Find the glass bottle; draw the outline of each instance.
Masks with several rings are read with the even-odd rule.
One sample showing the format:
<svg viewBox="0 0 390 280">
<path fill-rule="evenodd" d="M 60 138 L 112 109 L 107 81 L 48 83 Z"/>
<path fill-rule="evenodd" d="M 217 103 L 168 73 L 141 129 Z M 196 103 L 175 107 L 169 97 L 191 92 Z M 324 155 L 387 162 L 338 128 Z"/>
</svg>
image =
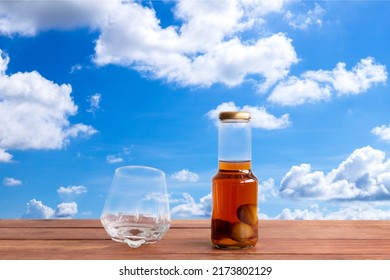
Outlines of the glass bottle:
<svg viewBox="0 0 390 280">
<path fill-rule="evenodd" d="M 212 230 L 211 235 L 212 242 L 216 248 L 225 249 L 240 249 L 253 247 L 257 243 L 258 237 L 258 217 L 257 213 L 258 193 L 258 181 L 251 169 L 251 138 L 250 113 L 239 111 L 237 112 L 223 112 L 219 113 L 220 123 L 218 130 L 218 151 L 219 169 L 216 175 L 212 179 L 212 195 L 213 205 L 211 226 Z"/>
</svg>

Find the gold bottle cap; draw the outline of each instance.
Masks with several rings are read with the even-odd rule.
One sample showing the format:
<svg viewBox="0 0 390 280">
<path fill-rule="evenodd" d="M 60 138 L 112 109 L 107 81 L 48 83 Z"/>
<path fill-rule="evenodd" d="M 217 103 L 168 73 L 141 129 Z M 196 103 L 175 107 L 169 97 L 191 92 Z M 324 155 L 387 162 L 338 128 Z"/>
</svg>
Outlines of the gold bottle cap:
<svg viewBox="0 0 390 280">
<path fill-rule="evenodd" d="M 220 120 L 232 119 L 239 120 L 249 120 L 251 117 L 249 112 L 243 111 L 227 111 L 223 112 L 220 112 L 219 117 Z"/>
</svg>

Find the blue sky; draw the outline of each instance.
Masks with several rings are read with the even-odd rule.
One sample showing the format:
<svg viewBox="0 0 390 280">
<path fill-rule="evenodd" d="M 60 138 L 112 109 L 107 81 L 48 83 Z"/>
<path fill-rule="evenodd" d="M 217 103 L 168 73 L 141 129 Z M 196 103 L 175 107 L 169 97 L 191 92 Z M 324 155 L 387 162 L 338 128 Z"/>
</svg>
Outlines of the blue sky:
<svg viewBox="0 0 390 280">
<path fill-rule="evenodd" d="M 390 135 L 388 71 L 390 63 L 390 47 L 388 18 L 390 1 L 304 1 L 282 0 L 269 2 L 264 0 L 160 1 L 75 1 L 26 1 L 0 1 L 0 218 L 99 218 L 114 170 L 122 165 L 148 165 L 163 170 L 166 174 L 173 218 L 209 218 L 211 209 L 211 178 L 217 170 L 217 114 L 223 110 L 247 110 L 252 113 L 253 169 L 260 182 L 259 200 L 260 218 L 269 219 L 390 219 Z"/>
</svg>

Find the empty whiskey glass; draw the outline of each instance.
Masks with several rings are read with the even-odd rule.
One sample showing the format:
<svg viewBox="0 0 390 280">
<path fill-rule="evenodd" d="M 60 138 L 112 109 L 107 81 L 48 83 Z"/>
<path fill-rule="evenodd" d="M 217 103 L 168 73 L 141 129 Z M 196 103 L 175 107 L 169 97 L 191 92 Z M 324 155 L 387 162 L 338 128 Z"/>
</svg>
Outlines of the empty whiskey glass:
<svg viewBox="0 0 390 280">
<path fill-rule="evenodd" d="M 101 221 L 106 231 L 112 240 L 127 243 L 131 248 L 136 248 L 144 244 L 150 244 L 155 243 L 160 240 L 170 227 L 171 221 L 169 201 L 166 184 L 165 173 L 162 171 L 154 168 L 142 166 L 125 166 L 116 169 L 101 216 Z"/>
</svg>

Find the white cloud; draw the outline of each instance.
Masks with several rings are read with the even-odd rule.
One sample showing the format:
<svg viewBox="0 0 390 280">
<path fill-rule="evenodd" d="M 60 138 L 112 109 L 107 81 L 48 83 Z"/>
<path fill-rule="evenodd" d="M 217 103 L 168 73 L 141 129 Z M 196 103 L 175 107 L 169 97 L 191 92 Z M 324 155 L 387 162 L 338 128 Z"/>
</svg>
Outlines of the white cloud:
<svg viewBox="0 0 390 280">
<path fill-rule="evenodd" d="M 178 218 L 199 217 L 210 217 L 211 215 L 211 193 L 206 196 L 202 197 L 199 202 L 200 203 L 196 203 L 194 199 L 191 195 L 187 193 L 183 193 L 184 203 L 180 204 L 176 206 L 171 209 L 171 213 L 174 218 Z"/>
<path fill-rule="evenodd" d="M 106 157 L 106 161 L 111 164 L 119 163 L 124 161 L 124 159 L 119 155 L 109 155 Z"/>
<path fill-rule="evenodd" d="M 12 35 L 16 33 L 23 36 L 33 36 L 42 31 L 53 29 L 58 29 L 65 30 L 87 26 L 95 29 L 109 20 L 111 15 L 120 5 L 120 0 L 114 0 L 106 1 L 102 0 L 97 3 L 95 0 L 85 0 L 81 1 L 77 0 L 55 1 L 30 1 L 0 1 L 0 34 L 7 35 Z"/>
<path fill-rule="evenodd" d="M 67 203 L 63 203 L 59 204 L 55 210 L 50 207 L 43 204 L 42 202 L 35 199 L 31 199 L 27 204 L 27 208 L 26 212 L 19 218 L 24 219 L 43 219 L 70 218 L 78 213 L 77 204 L 74 202 Z"/>
<path fill-rule="evenodd" d="M 74 138 L 80 136 L 88 137 L 96 133 L 97 131 L 96 129 L 91 126 L 79 123 L 71 126 L 66 129 L 63 134 L 64 138 L 63 142 L 66 144 L 69 142 L 69 138 L 71 137 Z"/>
<path fill-rule="evenodd" d="M 100 109 L 100 104 L 102 97 L 103 96 L 99 93 L 92 94 L 94 95 L 89 96 L 87 101 L 89 102 L 90 106 L 89 110 L 88 108 L 87 111 L 87 112 L 94 113 L 98 110 Z"/>
<path fill-rule="evenodd" d="M 69 195 L 73 195 L 73 194 L 77 195 L 85 193 L 87 193 L 87 189 L 85 186 L 81 185 L 77 186 L 72 186 L 64 187 L 62 186 L 56 190 L 60 194 Z"/>
<path fill-rule="evenodd" d="M 353 206 L 346 207 L 334 212 L 330 213 L 325 216 L 325 219 L 332 220 L 390 220 L 390 210 L 379 209 L 368 205 L 351 205 Z"/>
<path fill-rule="evenodd" d="M 52 218 L 62 218 L 62 219 L 66 218 L 70 218 L 78 213 L 77 204 L 74 202 L 70 202 L 68 203 L 62 203 L 58 205 L 54 213 L 54 217 Z"/>
<path fill-rule="evenodd" d="M 7 163 L 12 162 L 13 155 L 11 155 L 11 154 L 7 152 L 3 149 L 0 148 L 0 162 L 4 162 Z"/>
<path fill-rule="evenodd" d="M 373 57 L 368 57 L 361 60 L 351 71 L 347 71 L 345 63 L 338 63 L 336 68 L 330 73 L 324 73 L 331 75 L 333 79 L 333 85 L 335 89 L 340 95 L 345 94 L 358 94 L 364 92 L 370 88 L 373 84 L 386 82 L 387 78 L 387 74 L 385 65 L 376 64 Z"/>
<path fill-rule="evenodd" d="M 386 141 L 390 141 L 390 125 L 387 126 L 384 125 L 376 127 L 371 130 L 372 133 L 379 137 L 379 139 Z"/>
<path fill-rule="evenodd" d="M 289 38 L 282 34 L 277 34 L 251 41 L 243 42 L 235 35 L 239 32 L 251 27 L 255 20 L 250 17 L 255 15 L 246 11 L 253 11 L 254 3 L 228 0 L 230 1 L 178 1 L 174 10 L 175 16 L 183 21 L 182 26 L 169 26 L 163 29 L 153 9 L 134 3 L 129 3 L 122 6 L 116 13 L 115 19 L 108 24 L 101 27 L 101 34 L 96 42 L 95 53 L 95 61 L 97 65 L 115 64 L 130 67 L 156 78 L 161 78 L 184 85 L 192 85 L 209 86 L 215 83 L 222 83 L 228 86 L 234 86 L 244 82 L 248 75 L 257 76 L 265 81 L 260 88 L 264 90 L 287 74 L 290 66 L 297 62 L 297 56 Z"/>
<path fill-rule="evenodd" d="M 283 209 L 281 213 L 274 217 L 273 219 L 282 220 L 320 220 L 324 219 L 323 214 L 318 210 L 318 206 L 317 208 L 315 204 L 312 208 L 312 210 L 304 209 L 305 210 L 297 209 L 292 210 L 288 208 Z"/>
<path fill-rule="evenodd" d="M 356 150 L 336 168 L 326 174 L 321 171 L 312 171 L 310 164 L 302 164 L 298 166 L 293 166 L 287 174 L 282 178 L 280 193 L 284 197 L 296 199 L 335 200 L 370 200 L 370 201 L 390 199 L 390 160 L 385 158 L 384 152 L 372 148 L 368 146 Z"/>
<path fill-rule="evenodd" d="M 385 65 L 375 63 L 374 58 L 368 57 L 363 59 L 353 67 L 351 71 L 346 70 L 346 64 L 342 62 L 338 62 L 337 67 L 330 71 L 325 70 L 309 71 L 302 74 L 300 78 L 294 77 L 290 77 L 285 81 L 280 82 L 269 96 L 268 100 L 273 103 L 288 106 L 300 105 L 306 103 L 313 103 L 330 99 L 333 92 L 339 95 L 359 94 L 366 91 L 375 84 L 384 83 L 387 79 L 387 73 Z"/>
<path fill-rule="evenodd" d="M 251 28 L 255 25 L 264 23 L 263 15 L 282 12 L 284 6 L 291 0 L 276 0 L 271 2 L 266 0 L 223 0 L 221 1 L 178 1 L 174 11 L 174 16 L 184 21 L 182 26 L 178 27 L 178 33 L 186 51 L 188 52 L 206 50 L 223 41 L 226 37 L 231 38 L 241 31 Z"/>
<path fill-rule="evenodd" d="M 182 170 L 176 172 L 171 175 L 171 178 L 182 182 L 197 182 L 199 178 L 199 175 L 186 169 L 182 169 Z"/>
<path fill-rule="evenodd" d="M 131 152 L 133 147 L 131 146 L 124 146 L 123 148 L 122 146 L 122 151 L 118 153 L 106 156 L 106 161 L 111 164 L 119 163 L 125 161 L 125 157 L 126 158 L 129 160 L 131 160 Z"/>
<path fill-rule="evenodd" d="M 321 86 L 318 82 L 308 79 L 300 79 L 296 77 L 290 77 L 285 81 L 283 81 L 277 84 L 272 93 L 268 98 L 270 102 L 285 106 L 291 106 L 300 105 L 306 103 L 317 103 L 317 102 L 330 99 L 331 93 L 331 88 L 328 86 Z"/>
<path fill-rule="evenodd" d="M 49 207 L 44 205 L 42 202 L 35 199 L 31 199 L 27 204 L 27 209 L 26 213 L 21 216 L 20 218 L 25 219 L 48 219 L 52 217 L 54 213 L 53 209 Z"/>
<path fill-rule="evenodd" d="M 20 35 L 34 35 L 38 32 L 50 29 L 68 29 L 87 26 L 91 28 L 97 28 L 114 20 L 112 16 L 128 5 L 134 5 L 142 1 L 99 0 L 99 5 L 96 5 L 96 0 L 76 0 L 56 1 L 0 1 L 0 33 L 10 35 L 16 33 Z M 275 13 L 283 11 L 283 6 L 292 0 L 277 0 L 270 2 L 266 0 L 242 0 L 238 1 L 226 1 L 222 2 L 208 1 L 177 1 L 174 13 L 176 17 L 184 21 L 182 29 L 183 37 L 187 37 L 203 39 L 207 35 L 212 40 L 219 40 L 227 34 L 239 31 L 250 26 L 256 22 L 260 17 L 270 13 Z M 212 35 L 202 34 L 204 30 L 209 30 Z M 208 43 L 205 38 L 204 41 L 197 44 Z"/>
<path fill-rule="evenodd" d="M 71 68 L 70 73 L 75 73 L 73 72 L 79 71 L 84 68 L 83 67 L 81 64 L 75 64 L 77 65 L 73 65 Z"/>
<path fill-rule="evenodd" d="M 281 129 L 286 127 L 290 125 L 289 116 L 287 113 L 278 118 L 273 115 L 269 114 L 264 107 L 256 106 L 252 106 L 246 105 L 242 107 L 236 106 L 234 102 L 226 102 L 217 106 L 217 108 L 209 111 L 207 115 L 217 126 L 219 122 L 219 113 L 223 111 L 247 111 L 251 113 L 251 119 L 250 123 L 253 128 L 258 128 L 270 130 L 275 129 Z"/>
<path fill-rule="evenodd" d="M 239 5 L 239 1 L 223 1 L 219 2 L 211 1 L 178 1 L 174 11 L 176 17 L 183 20 L 184 22 L 180 28 L 180 36 L 175 39 L 183 41 L 185 50 L 191 51 L 206 50 L 212 47 L 213 45 L 222 41 L 226 35 L 230 35 L 245 28 L 249 23 L 241 20 L 244 12 Z M 205 34 L 204 30 L 210 31 Z"/>
<path fill-rule="evenodd" d="M 3 184 L 6 186 L 19 186 L 23 184 L 21 180 L 10 177 L 7 177 L 3 179 Z"/>
<path fill-rule="evenodd" d="M 322 18 L 325 12 L 325 10 L 317 3 L 314 4 L 314 8 L 309 10 L 306 14 L 295 14 L 291 11 L 287 11 L 284 18 L 288 23 L 288 24 L 294 28 L 299 29 L 306 29 L 310 26 L 312 25 L 316 25 L 321 26 L 322 24 Z"/>
<path fill-rule="evenodd" d="M 269 178 L 269 179 L 260 183 L 259 184 L 259 188 L 258 192 L 259 194 L 258 196 L 259 202 L 264 202 L 271 198 L 272 198 L 276 197 L 278 193 L 275 186 L 275 182 L 273 178 Z"/>
<path fill-rule="evenodd" d="M 0 49 L 0 75 L 5 75 L 6 70 L 7 70 L 10 59 L 8 55 L 4 51 Z"/>
<path fill-rule="evenodd" d="M 249 106 L 247 105 L 242 108 L 243 111 L 247 111 L 251 113 L 251 126 L 255 128 L 261 128 L 269 130 L 286 128 L 290 125 L 289 116 L 288 114 L 284 114 L 280 117 L 279 118 L 274 116 L 274 115 L 269 114 L 267 111 L 264 107 L 256 106 Z"/>
<path fill-rule="evenodd" d="M 23 73 L 18 72 L 9 76 L 4 72 L 0 73 L 0 115 L 2 116 L 0 120 L 0 157 L 5 161 L 10 161 L 10 155 L 5 151 L 11 149 L 59 149 L 68 144 L 70 138 L 75 137 L 81 134 L 88 136 L 93 134 L 97 131 L 90 126 L 82 124 L 71 125 L 68 118 L 77 113 L 77 107 L 74 103 L 70 94 L 72 90 L 70 85 L 63 84 L 59 85 L 42 77 L 37 71 Z M 6 70 L 9 59 L 0 52 L 2 59 L 0 63 L 2 69 Z"/>
<path fill-rule="evenodd" d="M 287 208 L 283 209 L 280 213 L 273 217 L 268 216 L 264 214 L 262 216 L 263 219 L 290 220 L 390 220 L 390 210 L 386 209 L 377 208 L 371 205 L 365 204 L 355 204 L 340 208 L 340 209 L 332 211 L 325 209 L 321 209 L 317 204 L 313 204 L 309 209 L 291 209 Z"/>
<path fill-rule="evenodd" d="M 159 203 L 165 204 L 166 203 L 169 201 L 169 195 L 167 193 L 153 192 L 149 192 L 151 193 L 147 193 L 144 197 L 143 200 L 148 201 L 155 201 Z"/>
<path fill-rule="evenodd" d="M 241 2 L 246 12 L 246 13 L 250 15 L 250 18 L 254 17 L 263 16 L 272 13 L 278 13 L 283 12 L 284 8 L 285 5 L 292 1 L 293 0 L 276 0 L 272 1 L 266 0 L 243 0 L 239 1 Z"/>
</svg>

